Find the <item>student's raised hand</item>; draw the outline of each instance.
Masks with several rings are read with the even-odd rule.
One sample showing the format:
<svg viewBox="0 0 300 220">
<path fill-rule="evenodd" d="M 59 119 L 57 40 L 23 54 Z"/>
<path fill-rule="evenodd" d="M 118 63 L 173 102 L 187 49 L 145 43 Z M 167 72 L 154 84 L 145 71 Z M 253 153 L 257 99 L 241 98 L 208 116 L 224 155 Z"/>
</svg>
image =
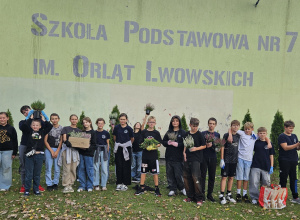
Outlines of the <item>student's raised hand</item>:
<svg viewBox="0 0 300 220">
<path fill-rule="evenodd" d="M 273 167 L 271 167 L 269 173 L 270 174 L 274 173 L 273 172 Z"/>
</svg>

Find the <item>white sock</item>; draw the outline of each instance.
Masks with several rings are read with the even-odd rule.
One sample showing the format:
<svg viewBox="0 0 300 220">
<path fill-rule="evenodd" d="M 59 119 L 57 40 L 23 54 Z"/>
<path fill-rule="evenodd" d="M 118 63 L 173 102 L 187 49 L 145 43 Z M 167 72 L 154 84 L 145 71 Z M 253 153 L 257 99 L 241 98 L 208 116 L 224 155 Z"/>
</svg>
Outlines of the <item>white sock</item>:
<svg viewBox="0 0 300 220">
<path fill-rule="evenodd" d="M 243 190 L 243 195 L 244 197 L 247 193 L 247 190 Z"/>
<path fill-rule="evenodd" d="M 237 189 L 237 194 L 241 194 L 241 189 Z"/>
</svg>

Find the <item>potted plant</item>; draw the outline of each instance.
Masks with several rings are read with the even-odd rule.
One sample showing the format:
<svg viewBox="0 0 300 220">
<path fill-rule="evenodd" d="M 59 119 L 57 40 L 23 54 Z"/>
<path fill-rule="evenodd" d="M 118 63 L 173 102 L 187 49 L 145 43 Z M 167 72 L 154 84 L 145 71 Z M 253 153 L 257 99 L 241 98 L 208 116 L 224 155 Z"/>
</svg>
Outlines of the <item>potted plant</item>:
<svg viewBox="0 0 300 220">
<path fill-rule="evenodd" d="M 190 152 L 193 147 L 194 149 L 194 140 L 192 136 L 190 135 L 189 135 L 185 138 L 183 138 L 183 142 L 185 147 L 186 147 Z"/>
<path fill-rule="evenodd" d="M 114 112 L 109 115 L 110 120 L 110 124 L 113 125 L 115 125 L 118 115 L 116 112 Z"/>
<path fill-rule="evenodd" d="M 41 118 L 40 114 L 41 116 L 41 111 L 45 109 L 45 103 L 43 103 L 39 100 L 37 101 L 36 101 L 31 104 L 31 108 L 34 110 L 35 110 L 33 114 L 33 118 L 35 119 L 39 119 Z"/>
<path fill-rule="evenodd" d="M 150 112 L 154 110 L 155 108 L 153 104 L 149 103 L 148 102 L 144 108 L 145 112 L 146 110 L 146 115 L 150 115 Z"/>
</svg>

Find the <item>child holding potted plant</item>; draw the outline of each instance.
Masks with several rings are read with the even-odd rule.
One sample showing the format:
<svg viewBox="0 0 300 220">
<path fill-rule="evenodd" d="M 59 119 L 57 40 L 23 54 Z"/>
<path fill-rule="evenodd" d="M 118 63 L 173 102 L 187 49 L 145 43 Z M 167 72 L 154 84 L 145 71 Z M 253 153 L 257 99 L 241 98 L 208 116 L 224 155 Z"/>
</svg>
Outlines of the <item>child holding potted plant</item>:
<svg viewBox="0 0 300 220">
<path fill-rule="evenodd" d="M 45 135 L 49 133 L 52 128 L 52 124 L 49 121 L 49 119 L 46 114 L 42 111 L 41 119 L 33 119 L 33 111 L 30 111 L 26 118 L 26 122 L 24 125 L 24 129 L 31 133 L 28 139 L 27 145 L 25 153 L 26 157 L 25 158 L 25 189 L 24 196 L 29 196 L 29 192 L 31 187 L 32 180 L 33 182 L 33 190 L 35 195 L 39 196 L 41 195 L 39 190 L 40 180 L 40 176 L 44 159 L 44 141 Z M 41 120 L 44 121 L 44 128 L 41 124 Z"/>
<path fill-rule="evenodd" d="M 160 133 L 156 130 L 155 129 L 156 119 L 153 115 L 148 118 L 148 128 L 142 131 L 142 137 L 144 138 L 144 142 L 140 146 L 145 149 L 143 149 L 142 158 L 142 164 L 140 186 L 135 193 L 135 195 L 140 195 L 144 193 L 145 189 L 145 183 L 146 175 L 149 171 L 153 176 L 153 178 L 155 186 L 155 195 L 160 197 L 161 195 L 158 185 L 158 178 L 159 170 L 158 155 L 157 148 L 161 146 L 162 141 Z"/>
<path fill-rule="evenodd" d="M 183 202 L 190 202 L 195 201 L 199 207 L 203 204 L 204 196 L 203 191 L 202 193 L 200 170 L 200 165 L 203 160 L 203 151 L 206 147 L 205 139 L 202 133 L 198 131 L 199 124 L 199 120 L 196 118 L 190 118 L 190 126 L 191 131 L 187 132 L 187 136 L 184 140 L 184 150 L 183 154 L 184 156 L 184 160 L 183 175 L 185 188 L 187 192 L 187 198 Z"/>
<path fill-rule="evenodd" d="M 169 130 L 166 133 L 163 139 L 163 144 L 166 148 L 165 158 L 166 160 L 166 174 L 170 192 L 169 192 L 168 196 L 175 196 L 177 189 L 185 195 L 187 194 L 184 188 L 183 177 L 182 178 L 183 170 L 183 151 L 184 149 L 183 138 L 186 132 L 182 129 L 181 124 L 181 120 L 178 115 L 174 115 L 171 119 L 169 126 Z"/>
<path fill-rule="evenodd" d="M 91 119 L 88 117 L 84 117 L 82 121 L 83 127 L 83 131 L 86 133 L 91 135 L 89 148 L 85 149 L 79 149 L 80 160 L 78 172 L 78 176 L 80 184 L 79 188 L 78 188 L 77 192 L 82 192 L 83 190 L 87 190 L 88 192 L 92 192 L 93 188 L 94 171 L 93 160 L 94 155 L 96 147 L 96 140 L 95 131 L 93 130 L 92 123 Z"/>
<path fill-rule="evenodd" d="M 67 193 L 74 192 L 73 188 L 71 187 L 73 186 L 76 179 L 76 169 L 79 163 L 79 154 L 77 149 L 72 147 L 71 143 L 68 140 L 71 132 L 81 132 L 81 130 L 77 128 L 78 119 L 78 115 L 72 114 L 69 119 L 71 124 L 70 126 L 67 126 L 63 128 L 61 134 L 62 134 L 63 142 L 64 142 L 61 153 L 58 163 L 58 165 L 63 167 L 62 182 L 63 187 L 64 185 L 63 193 Z"/>
<path fill-rule="evenodd" d="M 128 116 L 124 113 L 120 113 L 119 118 L 120 124 L 116 125 L 114 128 L 113 133 L 113 137 L 115 142 L 114 151 L 115 155 L 116 171 L 116 175 L 117 179 L 116 183 L 117 185 L 116 190 L 119 191 L 125 191 L 128 189 L 127 185 L 131 185 L 131 150 L 132 144 L 134 140 L 133 131 L 131 127 L 127 125 Z"/>
<path fill-rule="evenodd" d="M 0 157 L 1 161 L 0 166 L 0 191 L 8 191 L 10 187 L 12 184 L 12 161 L 15 157 L 17 155 L 18 147 L 17 134 L 15 128 L 8 124 L 9 117 L 7 113 L 5 112 L 0 112 L 0 141 L 1 139 L 0 146 Z"/>
</svg>

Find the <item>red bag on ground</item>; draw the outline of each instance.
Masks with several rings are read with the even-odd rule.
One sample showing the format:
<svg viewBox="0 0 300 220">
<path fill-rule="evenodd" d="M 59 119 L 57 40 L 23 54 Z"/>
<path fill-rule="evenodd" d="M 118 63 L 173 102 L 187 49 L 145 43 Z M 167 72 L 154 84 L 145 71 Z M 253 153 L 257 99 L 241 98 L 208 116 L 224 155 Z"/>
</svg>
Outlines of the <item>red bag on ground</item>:
<svg viewBox="0 0 300 220">
<path fill-rule="evenodd" d="M 264 208 L 269 209 L 282 209 L 286 207 L 286 202 L 288 195 L 288 193 L 287 188 L 282 188 L 278 185 L 271 184 L 271 186 L 270 187 L 266 186 L 262 186 L 260 190 L 259 201 L 259 205 Z"/>
</svg>

